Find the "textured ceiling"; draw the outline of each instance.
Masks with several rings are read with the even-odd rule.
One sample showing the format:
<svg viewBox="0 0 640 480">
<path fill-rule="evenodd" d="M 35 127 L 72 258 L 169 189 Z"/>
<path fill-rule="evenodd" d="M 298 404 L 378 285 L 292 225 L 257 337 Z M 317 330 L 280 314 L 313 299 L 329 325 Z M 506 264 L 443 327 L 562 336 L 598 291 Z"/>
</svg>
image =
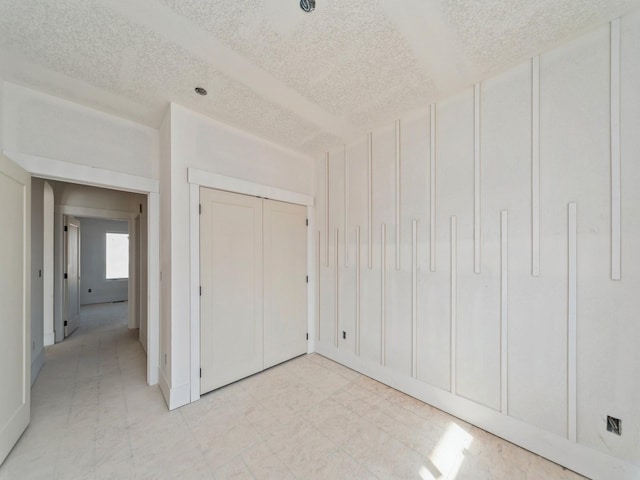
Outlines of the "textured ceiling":
<svg viewBox="0 0 640 480">
<path fill-rule="evenodd" d="M 298 0 L 27 0 L 0 0 L 0 72 L 4 79 L 34 87 L 71 100 L 157 127 L 170 101 L 300 151 L 315 154 L 434 101 L 640 6 L 640 0 L 339 0 L 318 0 L 315 12 L 306 15 L 298 8 Z M 200 98 L 192 92 L 195 85 L 204 86 L 210 94 Z"/>
</svg>

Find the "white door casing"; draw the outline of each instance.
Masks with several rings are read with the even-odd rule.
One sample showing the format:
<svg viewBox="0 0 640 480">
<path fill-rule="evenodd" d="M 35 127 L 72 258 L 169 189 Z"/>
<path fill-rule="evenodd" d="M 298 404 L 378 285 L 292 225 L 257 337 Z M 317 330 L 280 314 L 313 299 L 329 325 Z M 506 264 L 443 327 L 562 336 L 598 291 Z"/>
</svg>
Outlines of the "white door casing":
<svg viewBox="0 0 640 480">
<path fill-rule="evenodd" d="M 29 174 L 0 153 L 0 216 L 3 220 L 3 227 L 0 232 L 0 324 L 2 331 L 0 338 L 0 463 L 2 463 L 28 425 L 30 418 L 30 370 L 31 358 L 29 346 L 30 342 L 30 245 L 31 179 Z"/>
<path fill-rule="evenodd" d="M 263 224 L 264 244 L 263 253 L 264 269 L 264 369 L 307 352 L 307 244 L 306 207 L 272 200 L 263 200 Z"/>
<path fill-rule="evenodd" d="M 204 393 L 262 370 L 263 360 L 262 275 L 262 201 L 257 198 L 202 188 L 200 192 L 202 209 L 200 235 L 201 269 L 201 330 L 200 349 L 201 373 L 200 392 Z"/>
<path fill-rule="evenodd" d="M 65 216 L 65 230 L 64 234 L 65 242 L 65 315 L 64 334 L 65 338 L 71 335 L 78 326 L 80 310 L 80 223 L 76 218 L 69 216 Z"/>
</svg>

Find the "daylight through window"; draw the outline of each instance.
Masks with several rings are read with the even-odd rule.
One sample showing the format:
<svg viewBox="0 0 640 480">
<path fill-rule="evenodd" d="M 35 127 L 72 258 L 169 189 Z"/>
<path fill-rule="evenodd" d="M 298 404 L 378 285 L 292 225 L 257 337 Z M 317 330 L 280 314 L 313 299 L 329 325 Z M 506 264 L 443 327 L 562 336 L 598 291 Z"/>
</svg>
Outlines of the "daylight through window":
<svg viewBox="0 0 640 480">
<path fill-rule="evenodd" d="M 129 235 L 125 233 L 106 233 L 106 279 L 127 279 L 129 271 Z"/>
</svg>

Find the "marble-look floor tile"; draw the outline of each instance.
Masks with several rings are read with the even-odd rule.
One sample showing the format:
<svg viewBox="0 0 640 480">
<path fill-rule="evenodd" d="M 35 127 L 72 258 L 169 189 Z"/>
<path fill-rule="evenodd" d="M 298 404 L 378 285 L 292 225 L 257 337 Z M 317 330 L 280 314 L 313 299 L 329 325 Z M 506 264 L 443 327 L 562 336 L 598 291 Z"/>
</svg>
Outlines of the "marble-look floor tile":
<svg viewBox="0 0 640 480">
<path fill-rule="evenodd" d="M 46 349 L 46 362 L 32 389 L 32 422 L 0 469 L 0 480 L 44 479 L 211 480 L 234 479 L 278 480 L 337 479 L 433 479 L 464 480 L 549 479 L 576 480 L 582 477 L 391 388 L 316 354 L 304 355 L 202 396 L 197 402 L 169 412 L 158 387 L 146 385 L 146 360 L 135 331 L 126 328 L 127 303 L 83 307 L 79 329 L 65 341 Z"/>
</svg>

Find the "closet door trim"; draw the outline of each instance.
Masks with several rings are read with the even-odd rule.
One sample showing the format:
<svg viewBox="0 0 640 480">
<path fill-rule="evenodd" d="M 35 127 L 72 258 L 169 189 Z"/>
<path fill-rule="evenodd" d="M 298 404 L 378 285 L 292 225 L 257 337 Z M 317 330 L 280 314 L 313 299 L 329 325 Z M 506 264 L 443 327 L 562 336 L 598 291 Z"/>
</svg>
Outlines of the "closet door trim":
<svg viewBox="0 0 640 480">
<path fill-rule="evenodd" d="M 190 365 L 189 393 L 191 403 L 200 399 L 200 379 L 199 375 L 200 361 L 200 299 L 199 295 L 200 271 L 199 238 L 200 238 L 199 197 L 200 187 L 219 189 L 231 192 L 264 197 L 272 199 L 306 206 L 309 223 L 309 232 L 313 231 L 315 223 L 314 216 L 314 208 L 315 200 L 313 196 L 246 181 L 194 168 L 188 168 L 188 181 L 190 185 L 190 208 L 189 213 L 190 225 Z M 315 267 L 312 259 L 316 247 L 312 237 L 308 233 L 307 248 L 307 267 L 309 274 L 309 283 L 307 287 L 307 297 L 309 332 L 308 352 L 314 351 L 314 327 L 315 303 L 317 299 L 313 296 L 315 289 Z"/>
</svg>

